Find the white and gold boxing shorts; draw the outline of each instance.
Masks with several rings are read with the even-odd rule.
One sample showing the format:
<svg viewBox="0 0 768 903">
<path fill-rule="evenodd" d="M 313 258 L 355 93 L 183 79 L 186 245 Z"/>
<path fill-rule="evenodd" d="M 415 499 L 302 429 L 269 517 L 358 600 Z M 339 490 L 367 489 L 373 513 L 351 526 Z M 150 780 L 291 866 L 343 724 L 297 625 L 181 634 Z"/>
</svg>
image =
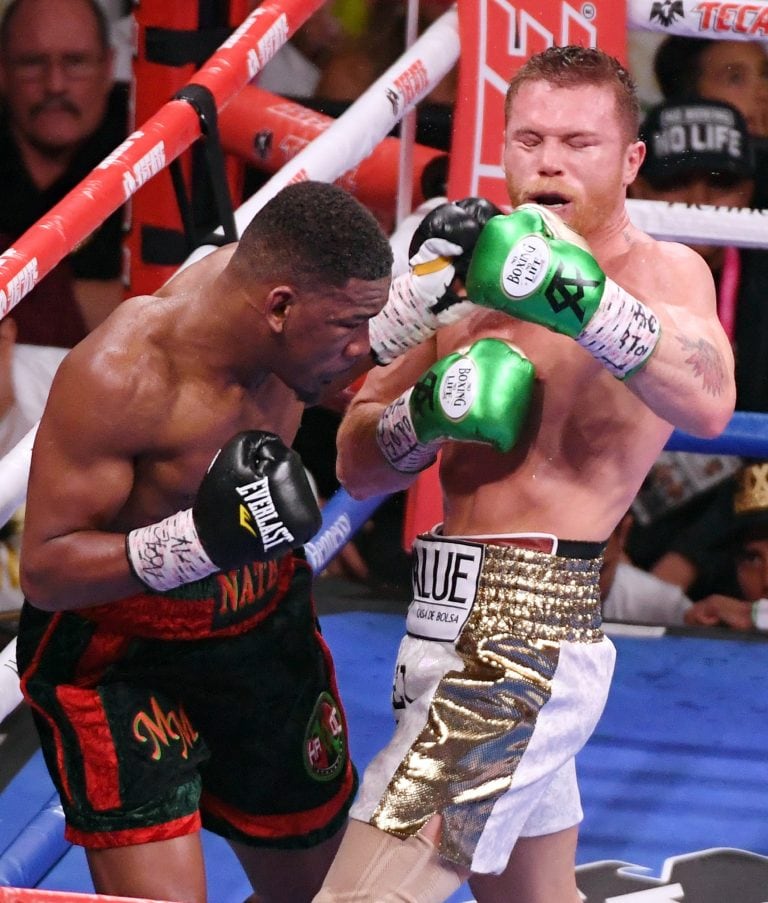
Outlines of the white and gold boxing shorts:
<svg viewBox="0 0 768 903">
<path fill-rule="evenodd" d="M 398 726 L 390 742 L 371 762 L 350 815 L 403 838 L 416 833 L 436 813 L 442 814 L 441 856 L 477 873 L 502 872 L 518 837 L 553 833 L 578 823 L 583 816 L 576 779 L 574 758 L 594 730 L 606 702 L 615 656 L 613 644 L 602 634 L 598 580 L 603 544 L 563 542 L 546 534 L 505 537 L 461 538 L 427 534 L 416 539 L 413 550 L 413 595 L 395 669 L 392 701 Z"/>
</svg>

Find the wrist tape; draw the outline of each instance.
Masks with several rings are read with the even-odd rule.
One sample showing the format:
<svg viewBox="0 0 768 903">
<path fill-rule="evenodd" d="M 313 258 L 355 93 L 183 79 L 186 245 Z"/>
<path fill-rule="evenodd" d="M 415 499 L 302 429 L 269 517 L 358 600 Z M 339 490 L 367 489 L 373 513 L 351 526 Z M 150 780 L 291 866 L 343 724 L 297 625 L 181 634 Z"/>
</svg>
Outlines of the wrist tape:
<svg viewBox="0 0 768 903">
<path fill-rule="evenodd" d="M 751 612 L 752 622 L 755 628 L 760 631 L 768 631 L 768 599 L 760 599 L 753 603 Z"/>
<path fill-rule="evenodd" d="M 393 360 L 432 336 L 440 326 L 448 325 L 459 320 L 475 307 L 470 301 L 453 302 L 441 306 L 441 299 L 420 289 L 419 281 L 423 276 L 414 275 L 417 271 L 416 267 L 413 272 L 406 273 L 393 280 L 385 307 L 369 321 L 369 341 L 375 362 L 380 365 L 388 364 Z M 440 270 L 453 264 L 444 258 L 439 258 Z M 446 292 L 445 285 L 440 285 L 440 291 Z M 430 264 L 420 264 L 422 268 Z"/>
<path fill-rule="evenodd" d="M 387 303 L 379 313 L 369 321 L 369 341 L 376 364 L 387 364 L 408 350 L 431 336 L 437 328 L 436 318 L 430 311 L 427 303 L 415 289 L 414 277 L 408 273 L 393 280 Z"/>
<path fill-rule="evenodd" d="M 661 328 L 657 317 L 644 303 L 635 298 L 610 279 L 606 279 L 605 287 L 599 306 L 582 332 L 577 336 L 576 341 L 617 378 L 624 380 L 644 366 L 655 349 L 661 334 Z"/>
<path fill-rule="evenodd" d="M 403 473 L 416 473 L 431 465 L 436 458 L 440 442 L 424 443 L 419 441 L 410 415 L 409 400 L 413 389 L 411 388 L 393 402 L 383 411 L 377 426 L 376 439 L 381 452 L 392 467 Z"/>
<path fill-rule="evenodd" d="M 126 549 L 129 561 L 137 577 L 152 590 L 164 591 L 208 576 L 219 569 L 210 559 L 201 544 L 192 517 L 192 508 L 178 512 L 158 522 L 131 531 L 126 538 Z"/>
</svg>

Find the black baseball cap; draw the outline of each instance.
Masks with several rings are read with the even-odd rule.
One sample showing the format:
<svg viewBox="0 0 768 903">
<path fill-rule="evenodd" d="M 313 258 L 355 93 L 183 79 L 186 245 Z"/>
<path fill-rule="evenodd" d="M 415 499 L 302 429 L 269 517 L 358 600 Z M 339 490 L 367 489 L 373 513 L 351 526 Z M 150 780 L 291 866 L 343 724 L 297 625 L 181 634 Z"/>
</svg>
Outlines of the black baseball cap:
<svg viewBox="0 0 768 903">
<path fill-rule="evenodd" d="M 728 173 L 741 178 L 754 178 L 755 166 L 752 143 L 744 117 L 736 108 L 724 102 L 692 98 L 686 100 L 660 103 L 649 110 L 640 130 L 640 138 L 646 143 L 647 153 L 640 174 L 650 182 L 659 181 L 669 182 L 696 172 L 715 173 Z"/>
</svg>

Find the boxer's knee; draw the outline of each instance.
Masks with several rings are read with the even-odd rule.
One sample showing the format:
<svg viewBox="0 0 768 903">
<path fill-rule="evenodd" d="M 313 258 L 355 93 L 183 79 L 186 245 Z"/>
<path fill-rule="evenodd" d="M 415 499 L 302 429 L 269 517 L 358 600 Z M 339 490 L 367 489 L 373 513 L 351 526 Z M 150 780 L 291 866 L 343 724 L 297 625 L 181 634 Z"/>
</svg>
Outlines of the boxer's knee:
<svg viewBox="0 0 768 903">
<path fill-rule="evenodd" d="M 314 903 L 441 903 L 459 888 L 468 874 L 441 857 L 434 842 L 440 821 L 434 819 L 425 830 L 414 836 L 402 840 L 364 822 L 351 821 L 338 854 Z"/>
</svg>

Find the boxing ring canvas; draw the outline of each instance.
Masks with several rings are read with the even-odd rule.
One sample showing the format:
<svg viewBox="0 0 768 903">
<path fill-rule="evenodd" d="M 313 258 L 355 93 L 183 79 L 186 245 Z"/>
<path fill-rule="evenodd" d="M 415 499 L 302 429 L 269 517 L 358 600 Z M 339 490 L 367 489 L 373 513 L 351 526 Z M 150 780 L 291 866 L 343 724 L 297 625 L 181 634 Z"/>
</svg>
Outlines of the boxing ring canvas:
<svg viewBox="0 0 768 903">
<path fill-rule="evenodd" d="M 612 634 L 618 651 L 616 671 L 608 703 L 599 726 L 577 760 L 585 814 L 578 847 L 579 885 L 587 903 L 661 903 L 668 900 L 689 903 L 764 903 L 768 898 L 768 700 L 764 691 L 767 643 L 720 632 L 649 631 L 641 635 Z M 403 624 L 403 615 L 360 610 L 322 616 L 323 631 L 335 655 L 341 692 L 348 710 L 351 752 L 362 770 L 390 731 L 391 669 Z M 54 790 L 37 752 L 0 796 L 0 848 L 4 849 L 45 804 Z M 249 893 L 248 884 L 224 840 L 205 833 L 210 903 L 240 903 Z M 89 892 L 93 890 L 82 849 L 73 847 L 36 884 L 41 889 Z M 467 887 L 451 897 L 451 903 L 465 903 L 473 898 Z"/>
</svg>

